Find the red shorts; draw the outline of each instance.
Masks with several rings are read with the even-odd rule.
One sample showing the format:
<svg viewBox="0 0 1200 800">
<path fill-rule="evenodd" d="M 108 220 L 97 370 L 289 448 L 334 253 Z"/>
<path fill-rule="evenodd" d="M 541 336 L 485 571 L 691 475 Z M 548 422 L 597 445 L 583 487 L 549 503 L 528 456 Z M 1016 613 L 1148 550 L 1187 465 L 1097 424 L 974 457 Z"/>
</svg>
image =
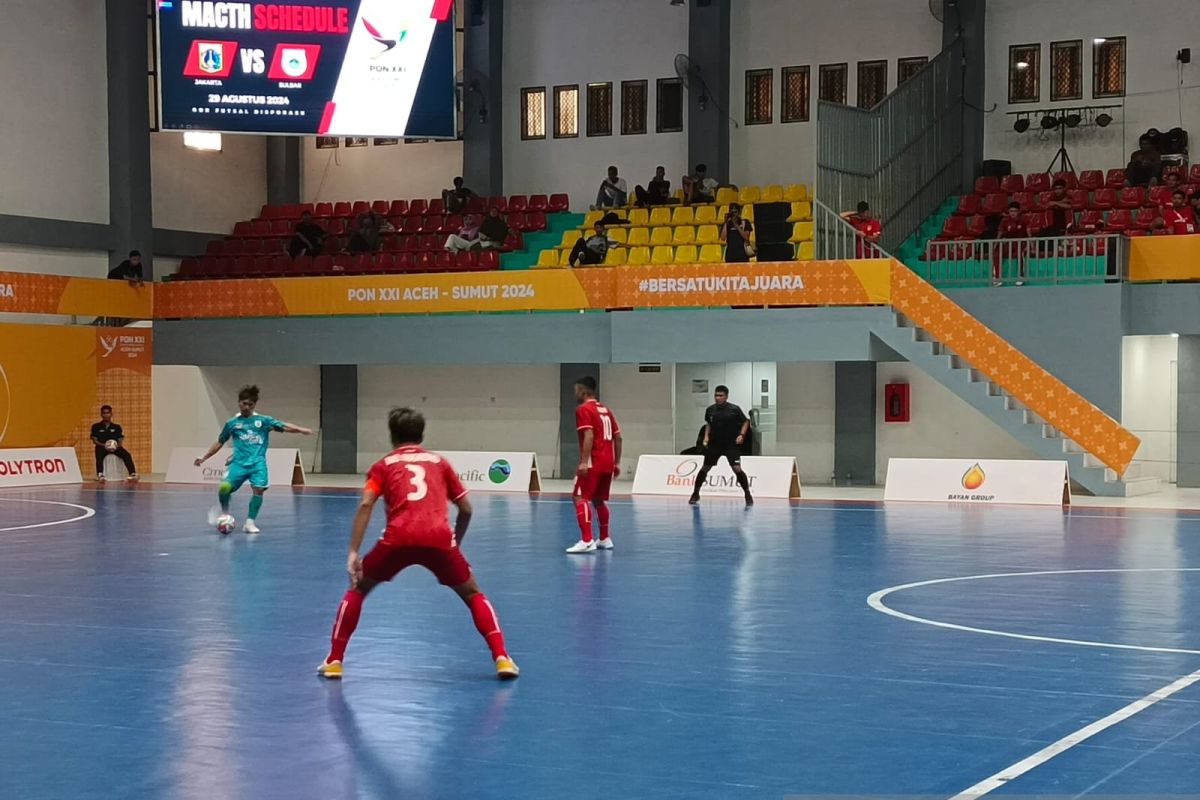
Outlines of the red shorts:
<svg viewBox="0 0 1200 800">
<path fill-rule="evenodd" d="M 466 583 L 471 577 L 471 567 L 458 547 L 447 549 L 417 546 L 391 545 L 380 540 L 363 559 L 363 576 L 378 582 L 388 582 L 407 567 L 417 565 L 422 566 L 429 570 L 442 585 L 453 587 Z"/>
<path fill-rule="evenodd" d="M 611 487 L 614 476 L 612 472 L 602 472 L 591 468 L 584 477 L 577 476 L 573 492 L 574 496 L 580 498 L 586 502 L 603 502 L 609 500 Z"/>
</svg>

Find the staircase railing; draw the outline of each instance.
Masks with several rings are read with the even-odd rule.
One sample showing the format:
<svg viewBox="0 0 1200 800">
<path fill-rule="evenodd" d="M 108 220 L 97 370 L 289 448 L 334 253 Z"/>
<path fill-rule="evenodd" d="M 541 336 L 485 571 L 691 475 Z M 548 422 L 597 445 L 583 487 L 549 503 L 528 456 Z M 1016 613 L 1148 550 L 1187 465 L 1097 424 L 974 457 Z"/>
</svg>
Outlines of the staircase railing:
<svg viewBox="0 0 1200 800">
<path fill-rule="evenodd" d="M 816 258 L 822 260 L 845 260 L 863 258 L 891 258 L 890 254 L 877 244 L 868 243 L 859 235 L 857 230 L 837 212 L 819 200 L 814 200 L 813 205 L 814 231 L 814 248 Z"/>
<path fill-rule="evenodd" d="M 860 109 L 820 100 L 817 110 L 817 169 L 816 196 L 833 209 L 853 210 L 859 201 L 867 201 L 883 223 L 882 246 L 893 250 L 952 194 L 961 188 L 963 142 L 962 43 L 956 41 L 872 109 Z"/>
</svg>

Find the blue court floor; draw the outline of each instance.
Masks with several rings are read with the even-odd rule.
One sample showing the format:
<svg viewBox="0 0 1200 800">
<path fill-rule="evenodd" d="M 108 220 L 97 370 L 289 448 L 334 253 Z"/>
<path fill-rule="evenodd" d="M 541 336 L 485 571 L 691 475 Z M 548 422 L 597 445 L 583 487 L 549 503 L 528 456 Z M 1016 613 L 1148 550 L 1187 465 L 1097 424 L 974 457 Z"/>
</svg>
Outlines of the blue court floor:
<svg viewBox="0 0 1200 800">
<path fill-rule="evenodd" d="M 329 490 L 269 492 L 256 539 L 239 533 L 221 539 L 204 525 L 212 495 L 185 486 L 0 492 L 0 727 L 0 798 L 456 799 L 779 798 L 798 795 L 953 796 L 975 786 L 972 796 L 1157 797 L 1200 792 L 1200 621 L 1200 512 L 967 508 L 764 501 L 749 511 L 730 501 L 710 500 L 694 511 L 679 498 L 614 502 L 615 552 L 569 557 L 561 549 L 579 538 L 570 504 L 561 497 L 476 496 L 477 515 L 464 549 L 499 614 L 523 677 L 501 685 L 463 604 L 429 577 L 412 570 L 368 599 L 341 685 L 314 676 L 344 584 L 345 548 L 355 495 Z M 1079 733 L 1114 714 L 1090 739 Z"/>
</svg>

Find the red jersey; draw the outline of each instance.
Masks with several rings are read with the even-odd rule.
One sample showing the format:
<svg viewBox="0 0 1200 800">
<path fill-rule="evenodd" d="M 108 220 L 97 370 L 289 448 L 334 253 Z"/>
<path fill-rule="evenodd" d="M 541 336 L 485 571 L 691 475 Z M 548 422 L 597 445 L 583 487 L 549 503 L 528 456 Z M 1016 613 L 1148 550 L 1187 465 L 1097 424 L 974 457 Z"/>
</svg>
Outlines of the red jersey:
<svg viewBox="0 0 1200 800">
<path fill-rule="evenodd" d="M 1189 207 L 1178 208 L 1172 207 L 1165 207 L 1162 212 L 1164 224 L 1167 229 L 1178 235 L 1192 234 L 1196 232 L 1196 220 L 1193 210 Z"/>
<path fill-rule="evenodd" d="M 367 476 L 366 488 L 385 499 L 387 511 L 387 525 L 382 539 L 389 544 L 451 549 L 457 546 L 448 518 L 448 502 L 455 501 L 468 494 L 456 472 L 445 458 L 415 445 L 407 445 L 397 449 L 372 466 Z"/>
<path fill-rule="evenodd" d="M 583 446 L 585 430 L 593 430 L 593 443 L 590 462 L 585 465 L 602 473 L 613 473 L 615 466 L 614 438 L 621 433 L 616 419 L 611 410 L 598 402 L 594 397 L 577 406 L 576 421 L 581 450 Z"/>
<path fill-rule="evenodd" d="M 1001 222 L 998 229 L 999 235 L 1004 238 L 1024 238 L 1028 236 L 1028 229 L 1026 223 L 1019 218 L 1015 219 L 1006 216 Z"/>
<path fill-rule="evenodd" d="M 861 258 L 877 258 L 882 255 L 871 240 L 876 239 L 882 234 L 882 224 L 876 219 L 866 219 L 853 214 L 848 220 L 855 229 L 864 234 L 864 238 L 858 240 L 856 247 L 856 257 Z"/>
</svg>

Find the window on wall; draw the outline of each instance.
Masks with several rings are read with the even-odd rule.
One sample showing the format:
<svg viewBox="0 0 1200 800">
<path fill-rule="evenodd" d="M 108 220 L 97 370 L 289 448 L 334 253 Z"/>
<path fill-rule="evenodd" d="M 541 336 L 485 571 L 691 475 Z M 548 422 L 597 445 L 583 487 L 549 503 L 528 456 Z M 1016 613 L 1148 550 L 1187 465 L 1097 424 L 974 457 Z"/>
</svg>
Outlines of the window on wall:
<svg viewBox="0 0 1200 800">
<path fill-rule="evenodd" d="M 887 61 L 882 60 L 859 62 L 857 68 L 857 104 L 859 108 L 869 109 L 874 107 L 887 96 Z"/>
<path fill-rule="evenodd" d="M 657 132 L 661 133 L 670 132 L 681 132 L 683 128 L 683 86 L 678 78 L 658 79 L 657 86 Z"/>
<path fill-rule="evenodd" d="M 608 136 L 612 134 L 613 86 L 611 82 L 604 83 L 592 83 L 587 85 L 587 136 Z"/>
<path fill-rule="evenodd" d="M 578 136 L 578 116 L 579 94 L 578 85 L 563 85 L 554 87 L 554 138 L 573 138 Z"/>
<path fill-rule="evenodd" d="M 746 125 L 767 124 L 773 123 L 773 69 L 759 69 L 746 71 L 745 96 L 745 121 Z"/>
<path fill-rule="evenodd" d="M 522 139 L 528 140 L 539 139 L 544 139 L 546 135 L 545 115 L 546 103 L 546 91 L 544 87 L 534 87 L 521 89 L 521 115 Z"/>
<path fill-rule="evenodd" d="M 819 99 L 830 103 L 846 104 L 847 98 L 848 63 L 821 65 L 819 69 Z"/>
<path fill-rule="evenodd" d="M 623 81 L 621 85 L 621 134 L 626 135 L 646 134 L 647 130 L 647 116 L 648 82 L 644 80 L 638 81 Z"/>
<path fill-rule="evenodd" d="M 155 23 L 155 10 L 157 6 L 157 0 L 148 0 L 147 7 L 147 49 L 148 63 L 147 67 L 149 112 L 149 131 L 159 131 L 158 84 L 157 27 Z"/>
<path fill-rule="evenodd" d="M 1038 102 L 1040 98 L 1040 44 L 1034 44 L 1009 46 L 1009 104 Z"/>
<path fill-rule="evenodd" d="M 920 57 L 915 57 L 899 59 L 897 63 L 898 70 L 897 75 L 898 86 L 905 84 L 908 81 L 928 63 L 928 57 L 922 56 Z"/>
<path fill-rule="evenodd" d="M 1051 64 L 1051 76 L 1050 99 L 1055 101 L 1078 100 L 1082 98 L 1082 40 L 1054 42 L 1050 44 Z"/>
<path fill-rule="evenodd" d="M 1126 37 L 1096 38 L 1093 43 L 1093 98 L 1124 97 L 1126 89 Z"/>
<path fill-rule="evenodd" d="M 810 68 L 806 66 L 794 66 L 782 68 L 782 98 L 781 119 L 782 123 L 804 122 L 809 120 L 810 94 Z"/>
</svg>

